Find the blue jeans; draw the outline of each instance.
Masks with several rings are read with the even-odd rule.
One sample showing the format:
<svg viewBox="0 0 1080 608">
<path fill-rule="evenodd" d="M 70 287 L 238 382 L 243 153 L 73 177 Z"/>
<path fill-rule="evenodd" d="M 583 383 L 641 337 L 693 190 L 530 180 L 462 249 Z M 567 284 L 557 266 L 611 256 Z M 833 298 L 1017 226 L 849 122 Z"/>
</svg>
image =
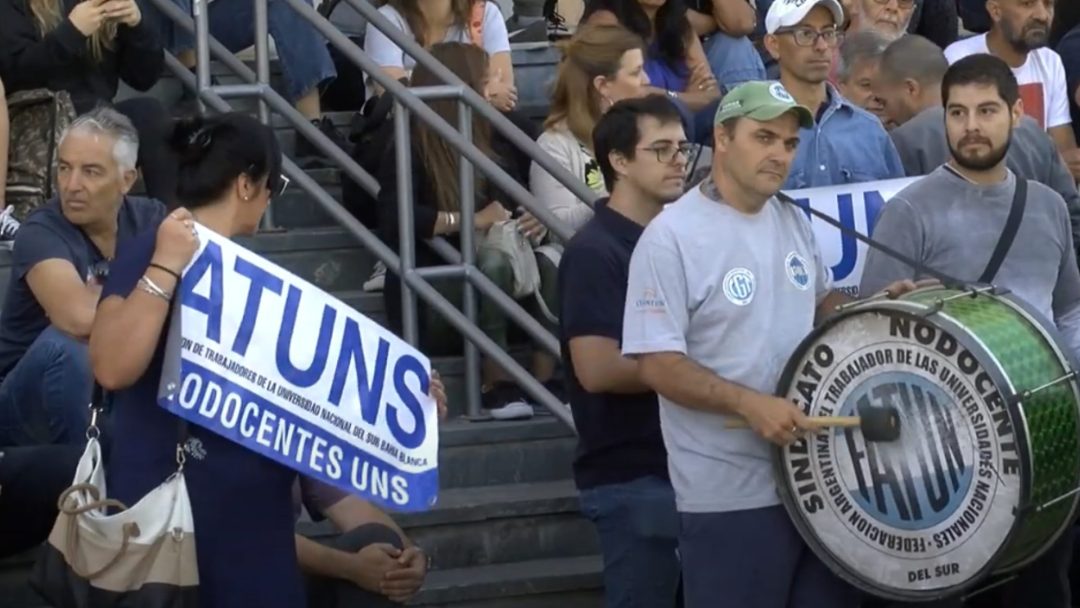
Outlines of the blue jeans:
<svg viewBox="0 0 1080 608">
<path fill-rule="evenodd" d="M 783 507 L 773 506 L 765 508 L 718 513 L 680 513 L 681 523 L 679 549 L 682 560 L 685 608 L 795 608 L 859 608 L 862 594 L 834 575 L 806 546 Z"/>
<path fill-rule="evenodd" d="M 748 37 L 733 37 L 718 31 L 704 42 L 704 48 L 711 70 L 718 81 L 727 91 L 744 82 L 766 80 L 766 73 L 762 58 Z"/>
<path fill-rule="evenodd" d="M 41 333 L 0 384 L 0 446 L 55 444 L 79 444 L 85 442 L 85 434 L 89 421 L 89 405 L 93 384 L 93 380 L 87 345 L 50 325 Z"/>
<path fill-rule="evenodd" d="M 655 477 L 645 477 L 626 483 L 606 485 L 581 491 L 582 512 L 596 527 L 599 534 L 604 563 L 605 604 L 607 608 L 670 608 L 675 606 L 679 577 L 677 550 L 678 517 L 675 506 L 674 493 L 669 482 Z"/>
<path fill-rule="evenodd" d="M 282 0 L 268 0 L 268 30 L 275 43 L 287 88 L 285 96 L 291 101 L 296 101 L 337 76 L 336 71 L 326 45 L 326 39 Z M 210 34 L 231 52 L 236 53 L 254 45 L 254 0 L 215 0 L 209 7 Z M 166 48 L 175 53 L 194 49 L 194 37 L 158 12 Z M 171 0 L 182 10 L 191 15 L 192 0 Z"/>
</svg>

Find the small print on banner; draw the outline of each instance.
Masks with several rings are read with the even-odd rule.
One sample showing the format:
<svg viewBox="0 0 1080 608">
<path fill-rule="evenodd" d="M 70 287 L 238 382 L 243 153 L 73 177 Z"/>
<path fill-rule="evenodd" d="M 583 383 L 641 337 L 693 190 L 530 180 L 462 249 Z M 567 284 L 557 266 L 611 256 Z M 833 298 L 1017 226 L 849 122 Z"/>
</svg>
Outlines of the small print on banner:
<svg viewBox="0 0 1080 608">
<path fill-rule="evenodd" d="M 436 404 L 429 394 L 430 360 L 387 330 L 311 284 L 201 225 L 197 227 L 201 246 L 184 272 L 172 318 L 158 401 L 167 410 L 308 476 L 398 511 L 424 511 L 436 503 L 438 488 L 438 428 Z"/>
</svg>

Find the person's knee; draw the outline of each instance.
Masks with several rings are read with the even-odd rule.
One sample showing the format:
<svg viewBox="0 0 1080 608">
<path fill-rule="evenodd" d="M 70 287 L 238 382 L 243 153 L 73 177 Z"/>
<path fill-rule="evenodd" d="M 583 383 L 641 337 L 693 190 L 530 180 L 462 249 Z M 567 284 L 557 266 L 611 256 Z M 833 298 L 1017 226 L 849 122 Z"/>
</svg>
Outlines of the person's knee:
<svg viewBox="0 0 1080 608">
<path fill-rule="evenodd" d="M 397 532 L 388 526 L 378 523 L 371 523 L 359 526 L 341 534 L 334 544 L 339 550 L 354 552 L 358 551 L 364 547 L 374 544 L 389 544 L 400 550 L 404 549 L 404 541 Z"/>
<path fill-rule="evenodd" d="M 84 373 L 89 379 L 91 372 L 88 348 L 87 344 L 52 326 L 48 326 L 38 337 L 24 356 L 30 355 L 43 358 L 48 361 L 49 365 L 62 367 L 76 373 Z"/>
<path fill-rule="evenodd" d="M 160 138 L 164 137 L 171 124 L 171 119 L 168 111 L 158 99 L 151 97 L 136 97 L 116 103 L 114 108 L 129 118 L 139 135 L 141 141 L 150 138 Z"/>
<path fill-rule="evenodd" d="M 510 259 L 503 252 L 492 249 L 481 248 L 477 253 L 476 264 L 480 272 L 505 292 L 509 293 L 513 292 L 513 270 Z"/>
</svg>

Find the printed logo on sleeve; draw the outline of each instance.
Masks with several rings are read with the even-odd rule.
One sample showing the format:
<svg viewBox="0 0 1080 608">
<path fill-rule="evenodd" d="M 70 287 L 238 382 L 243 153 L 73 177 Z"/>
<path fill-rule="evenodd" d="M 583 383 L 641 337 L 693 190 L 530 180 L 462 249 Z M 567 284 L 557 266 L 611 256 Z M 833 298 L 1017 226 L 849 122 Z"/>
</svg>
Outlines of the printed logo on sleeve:
<svg viewBox="0 0 1080 608">
<path fill-rule="evenodd" d="M 666 302 L 662 299 L 654 288 L 647 287 L 642 290 L 641 295 L 634 303 L 635 309 L 639 312 L 652 313 L 663 312 L 666 308 Z"/>
<path fill-rule="evenodd" d="M 800 290 L 805 290 L 809 288 L 810 284 L 810 278 L 807 264 L 804 258 L 796 252 L 792 251 L 786 256 L 785 265 L 787 275 L 793 284 Z"/>
<path fill-rule="evenodd" d="M 744 306 L 749 304 L 753 300 L 756 285 L 755 278 L 752 272 L 745 268 L 734 268 L 725 275 L 723 282 L 723 290 L 726 297 L 733 303 L 739 306 Z"/>
</svg>

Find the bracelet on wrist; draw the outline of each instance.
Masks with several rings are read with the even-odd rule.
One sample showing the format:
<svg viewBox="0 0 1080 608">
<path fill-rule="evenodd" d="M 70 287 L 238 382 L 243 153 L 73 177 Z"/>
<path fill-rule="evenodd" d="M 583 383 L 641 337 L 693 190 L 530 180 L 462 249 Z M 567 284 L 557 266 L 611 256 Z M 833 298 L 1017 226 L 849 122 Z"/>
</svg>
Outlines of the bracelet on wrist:
<svg viewBox="0 0 1080 608">
<path fill-rule="evenodd" d="M 166 291 L 158 285 L 151 279 L 144 274 L 140 279 L 138 285 L 141 290 L 159 298 L 167 302 L 171 302 L 173 297 L 173 293 Z"/>
<path fill-rule="evenodd" d="M 173 277 L 179 282 L 181 279 L 181 275 L 177 272 L 161 264 L 150 262 L 149 267 L 158 269 L 168 274 Z"/>
</svg>

